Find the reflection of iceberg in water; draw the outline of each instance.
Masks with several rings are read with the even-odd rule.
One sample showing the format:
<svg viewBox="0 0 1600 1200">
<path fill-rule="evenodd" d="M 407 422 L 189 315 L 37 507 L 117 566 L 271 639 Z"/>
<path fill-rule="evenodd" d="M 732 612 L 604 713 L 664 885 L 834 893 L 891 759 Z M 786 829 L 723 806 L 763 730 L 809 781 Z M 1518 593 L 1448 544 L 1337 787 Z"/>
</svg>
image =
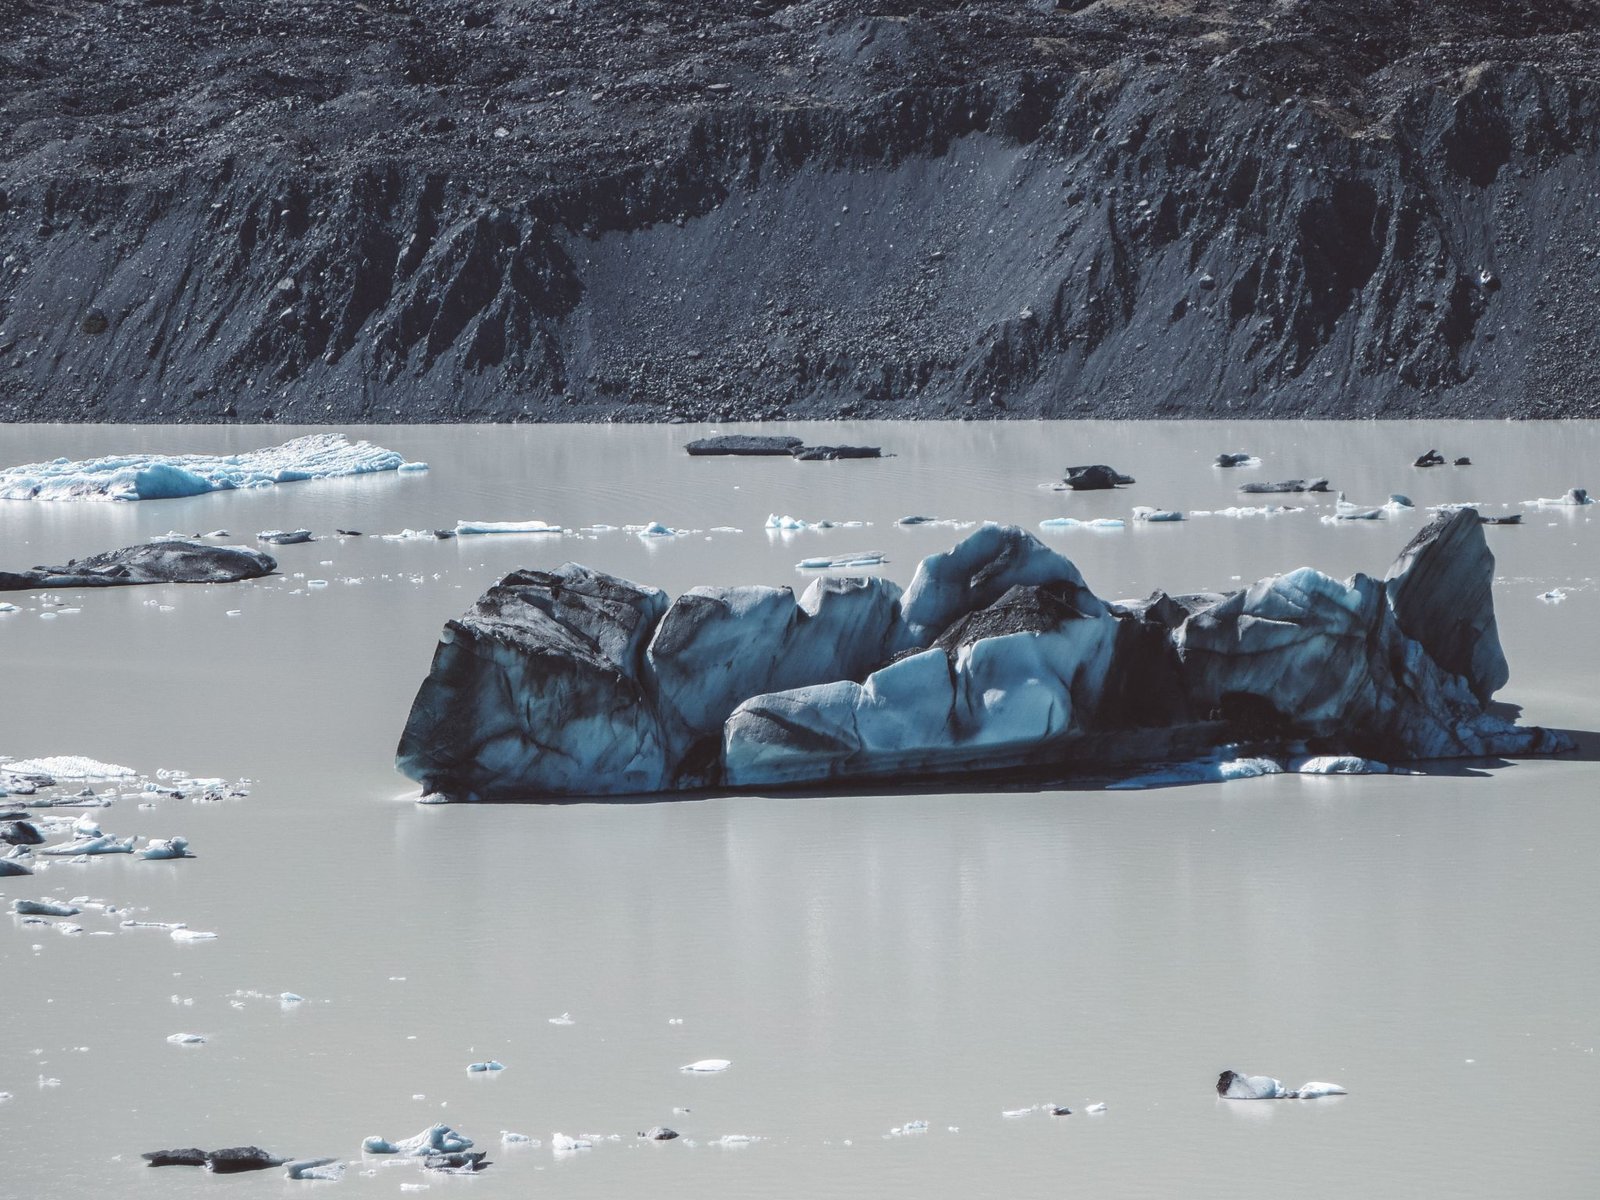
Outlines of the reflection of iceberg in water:
<svg viewBox="0 0 1600 1200">
<path fill-rule="evenodd" d="M 273 486 L 282 483 L 392 471 L 426 470 L 426 464 L 406 462 L 400 454 L 363 441 L 352 444 L 343 434 L 323 433 L 303 436 L 273 447 L 227 455 L 181 454 L 115 455 L 80 461 L 63 459 L 0 469 L 0 499 L 126 501 L 188 497 L 219 491 Z"/>
</svg>

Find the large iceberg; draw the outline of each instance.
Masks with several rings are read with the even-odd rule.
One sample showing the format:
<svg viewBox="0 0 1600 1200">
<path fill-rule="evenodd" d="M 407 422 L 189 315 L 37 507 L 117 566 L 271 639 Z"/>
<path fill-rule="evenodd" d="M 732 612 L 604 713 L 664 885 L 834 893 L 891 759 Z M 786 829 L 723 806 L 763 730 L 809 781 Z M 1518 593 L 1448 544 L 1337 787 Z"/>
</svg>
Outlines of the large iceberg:
<svg viewBox="0 0 1600 1200">
<path fill-rule="evenodd" d="M 176 454 L 116 455 L 81 461 L 61 459 L 0 469 L 0 499 L 124 501 L 189 497 L 216 491 L 272 486 L 281 483 L 389 471 L 422 469 L 423 464 L 407 462 L 399 453 L 361 441 L 353 444 L 341 433 L 318 433 L 295 438 L 280 445 L 230 455 Z"/>
<path fill-rule="evenodd" d="M 1057 772 L 1198 758 L 1224 745 L 1238 755 L 1361 755 L 1397 760 L 1549 752 L 1571 747 L 1564 735 L 1512 723 L 1487 708 L 1507 674 L 1495 627 L 1491 592 L 1494 564 L 1475 511 L 1440 515 L 1407 546 L 1384 581 L 1358 574 L 1343 582 L 1303 567 L 1228 595 L 1198 594 L 1109 603 L 1092 594 L 1074 564 L 1020 529 L 986 524 L 949 551 L 925 558 L 903 595 L 892 582 L 870 578 L 820 578 L 797 600 L 789 588 L 694 588 L 669 605 L 663 593 L 570 564 L 551 572 L 518 571 L 491 588 L 463 618 L 449 622 L 400 740 L 398 766 L 429 793 L 460 799 L 537 798 L 667 791 L 718 785 L 749 789 L 1014 771 Z"/>
</svg>

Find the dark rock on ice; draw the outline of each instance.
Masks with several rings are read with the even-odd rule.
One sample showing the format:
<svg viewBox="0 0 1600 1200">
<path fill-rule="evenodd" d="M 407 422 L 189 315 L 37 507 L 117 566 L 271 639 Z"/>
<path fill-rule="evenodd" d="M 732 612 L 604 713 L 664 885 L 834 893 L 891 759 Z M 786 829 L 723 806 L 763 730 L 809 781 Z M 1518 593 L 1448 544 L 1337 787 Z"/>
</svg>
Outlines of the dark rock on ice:
<svg viewBox="0 0 1600 1200">
<path fill-rule="evenodd" d="M 0 572 L 0 591 L 40 588 L 102 587 L 162 583 L 211 583 L 230 582 L 267 576 L 277 569 L 276 561 L 265 553 L 244 547 L 207 545 L 185 541 L 163 541 L 143 544 L 75 560 L 57 567 L 41 566 L 22 573 Z"/>
<path fill-rule="evenodd" d="M 255 1146 L 243 1146 L 226 1148 L 208 1152 L 205 1157 L 205 1165 L 208 1170 L 216 1174 L 240 1173 L 261 1170 L 283 1165 L 289 1159 L 271 1153 Z"/>
<path fill-rule="evenodd" d="M 1214 465 L 1221 468 L 1232 468 L 1237 467 L 1249 461 L 1253 457 L 1248 453 L 1223 453 L 1218 455 Z"/>
<path fill-rule="evenodd" d="M 1466 456 L 1460 456 L 1454 460 L 1453 465 L 1460 467 L 1461 466 L 1468 466 L 1472 465 L 1472 460 Z"/>
<path fill-rule="evenodd" d="M 336 536 L 353 537 L 357 537 L 362 536 L 361 531 L 342 529 L 335 529 Z"/>
<path fill-rule="evenodd" d="M 788 436 L 732 434 L 712 436 L 687 443 L 685 450 L 692 456 L 793 456 L 805 446 L 802 438 Z"/>
<path fill-rule="evenodd" d="M 15 820 L 0 826 L 0 841 L 14 845 L 39 845 L 44 843 L 44 835 L 29 821 Z"/>
<path fill-rule="evenodd" d="M 793 452 L 794 459 L 804 461 L 827 461 L 843 459 L 853 459 L 878 458 L 882 457 L 881 447 L 848 445 L 820 445 L 800 447 Z"/>
<path fill-rule="evenodd" d="M 1521 525 L 1524 514 L 1518 513 L 1493 516 L 1479 514 L 1478 519 L 1481 524 L 1498 526 L 1507 525 Z"/>
<path fill-rule="evenodd" d="M 150 1167 L 162 1167 L 175 1165 L 200 1167 L 205 1165 L 207 1157 L 206 1151 L 192 1147 L 151 1152 L 147 1152 L 142 1155 Z"/>
<path fill-rule="evenodd" d="M 493 1164 L 486 1160 L 486 1152 L 478 1151 L 459 1151 L 439 1154 L 429 1154 L 424 1158 L 423 1165 L 426 1169 L 451 1173 L 472 1174 L 483 1170 Z"/>
<path fill-rule="evenodd" d="M 1131 477 L 1103 464 L 1067 466 L 1064 482 L 1066 488 L 1073 490 L 1107 490 L 1120 486 L 1133 484 L 1135 480 Z"/>
<path fill-rule="evenodd" d="M 1446 459 L 1433 448 L 1414 460 L 1413 467 L 1431 467 L 1446 464 Z"/>
<path fill-rule="evenodd" d="M 639 1138 L 657 1141 L 666 1141 L 675 1139 L 680 1136 L 677 1131 L 665 1126 L 659 1125 L 638 1133 Z"/>
<path fill-rule="evenodd" d="M 1273 482 L 1253 482 L 1240 485 L 1239 492 L 1249 494 L 1265 494 L 1326 492 L 1330 490 L 1329 483 L 1325 477 L 1308 480 L 1297 479 Z"/>
<path fill-rule="evenodd" d="M 887 580 L 820 579 L 797 601 L 787 588 L 695 588 L 669 606 L 661 593 L 574 566 L 510 575 L 446 630 L 402 736 L 397 764 L 426 789 L 459 798 L 595 795 L 723 785 L 762 788 L 985 771 L 1060 771 L 1186 755 L 1249 738 L 1284 746 L 1316 739 L 1321 753 L 1352 753 L 1384 760 L 1538 753 L 1571 748 L 1562 735 L 1512 724 L 1486 707 L 1506 675 L 1492 609 L 1493 561 L 1473 509 L 1440 516 L 1407 546 L 1383 582 L 1360 573 L 1343 582 L 1303 567 L 1228 595 L 1165 595 L 1108 605 L 1092 593 L 1073 564 L 1021 529 L 983 525 L 950 550 L 926 557 L 903 594 Z"/>
<path fill-rule="evenodd" d="M 1313 1099 L 1346 1094 L 1346 1089 L 1337 1084 L 1321 1082 L 1309 1082 L 1296 1089 L 1288 1089 L 1276 1078 L 1261 1076 L 1247 1076 L 1226 1069 L 1220 1074 L 1216 1084 L 1217 1095 L 1229 1099 Z"/>
</svg>

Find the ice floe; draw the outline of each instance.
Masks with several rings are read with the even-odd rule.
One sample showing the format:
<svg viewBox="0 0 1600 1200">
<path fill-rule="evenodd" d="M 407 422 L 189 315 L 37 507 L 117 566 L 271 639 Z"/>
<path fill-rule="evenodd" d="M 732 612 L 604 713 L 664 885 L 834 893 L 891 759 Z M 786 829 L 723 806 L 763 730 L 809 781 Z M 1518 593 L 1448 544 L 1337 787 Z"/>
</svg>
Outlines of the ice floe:
<svg viewBox="0 0 1600 1200">
<path fill-rule="evenodd" d="M 469 1150 L 474 1143 L 447 1125 L 438 1123 L 412 1137 L 399 1142 L 391 1142 L 379 1136 L 370 1136 L 363 1141 L 362 1148 L 366 1154 L 397 1155 L 415 1157 L 433 1154 L 448 1154 Z"/>
<path fill-rule="evenodd" d="M 540 1141 L 520 1132 L 501 1130 L 501 1144 L 506 1145 L 526 1145 L 536 1147 L 540 1145 Z"/>
<path fill-rule="evenodd" d="M 691 1073 L 715 1073 L 725 1071 L 731 1064 L 731 1060 L 717 1059 L 704 1059 L 687 1064 L 680 1068 L 681 1071 Z"/>
<path fill-rule="evenodd" d="M 455 532 L 458 536 L 508 534 L 563 534 L 562 527 L 535 520 L 521 521 L 474 521 L 458 520 L 455 527 Z"/>
<path fill-rule="evenodd" d="M 66 917 L 79 914 L 82 910 L 79 906 L 52 900 L 36 900 L 14 899 L 11 906 L 12 912 L 18 915 L 53 916 Z"/>
<path fill-rule="evenodd" d="M 77 462 L 64 458 L 0 469 L 0 499 L 127 501 L 188 497 L 218 491 L 271 486 L 282 483 L 387 471 L 425 469 L 425 464 L 405 462 L 401 455 L 366 442 L 350 443 L 343 434 L 321 433 L 296 438 L 277 446 L 229 455 L 179 454 L 115 455 Z"/>
<path fill-rule="evenodd" d="M 1286 1089 L 1278 1079 L 1265 1076 L 1248 1076 L 1226 1069 L 1219 1076 L 1216 1087 L 1219 1096 L 1230 1099 L 1313 1099 L 1347 1094 L 1346 1089 L 1337 1084 L 1317 1081 L 1308 1082 L 1297 1089 Z"/>
<path fill-rule="evenodd" d="M 168 839 L 153 839 L 142 849 L 137 852 L 139 857 L 149 860 L 191 858 L 195 856 L 189 852 L 187 839 L 179 836 Z"/>
<path fill-rule="evenodd" d="M 133 769 L 80 756 L 52 756 L 0 763 L 0 773 L 17 776 L 41 775 L 53 780 L 69 779 L 76 780 L 127 778 L 138 775 Z"/>
<path fill-rule="evenodd" d="M 311 1180 L 334 1181 L 341 1179 L 347 1164 L 333 1157 L 326 1157 L 294 1161 L 286 1164 L 285 1175 L 290 1180 Z"/>
<path fill-rule="evenodd" d="M 494 1059 L 485 1061 L 470 1063 L 466 1069 L 470 1073 L 498 1072 L 504 1070 L 504 1065 Z"/>
<path fill-rule="evenodd" d="M 217 935 L 215 932 L 190 929 L 184 926 L 180 926 L 172 929 L 170 936 L 173 940 L 183 942 L 191 942 L 217 939 Z"/>
<path fill-rule="evenodd" d="M 1182 521 L 1186 518 L 1184 512 L 1173 510 L 1167 510 L 1146 506 L 1135 506 L 1131 512 L 1135 521 L 1153 523 L 1176 522 Z"/>
<path fill-rule="evenodd" d="M 70 842 L 42 848 L 40 854 L 59 857 L 68 857 L 89 856 L 120 853 L 132 853 L 136 838 L 132 836 L 120 839 L 112 836 L 99 836 L 76 839 Z"/>
<path fill-rule="evenodd" d="M 1115 781 L 1107 785 L 1108 790 L 1134 790 L 1191 783 L 1224 781 L 1282 773 L 1284 768 L 1277 760 L 1263 757 L 1223 757 L 1219 756 L 1179 763 L 1154 771 Z"/>
<path fill-rule="evenodd" d="M 573 1153 L 577 1151 L 592 1149 L 593 1141 L 586 1137 L 571 1137 L 560 1132 L 554 1132 L 551 1136 L 551 1147 L 553 1152 L 559 1155 Z"/>
<path fill-rule="evenodd" d="M 557 1017 L 553 1017 L 548 1019 L 549 1024 L 561 1026 L 569 1026 L 575 1024 L 570 1012 L 564 1012 Z"/>
<path fill-rule="evenodd" d="M 1058 517 L 1040 521 L 1040 528 L 1049 531 L 1073 528 L 1085 528 L 1105 530 L 1121 529 L 1125 528 L 1125 523 L 1122 519 L 1102 518 L 1083 520 L 1067 517 Z"/>
<path fill-rule="evenodd" d="M 1561 587 L 1556 587 L 1538 595 L 1536 599 L 1549 604 L 1557 604 L 1563 602 L 1572 589 Z"/>
<path fill-rule="evenodd" d="M 890 560 L 880 551 L 866 551 L 842 555 L 805 558 L 795 565 L 797 570 L 808 570 L 852 569 L 884 565 Z"/>
<path fill-rule="evenodd" d="M 177 1045 L 197 1045 L 206 1043 L 207 1038 L 203 1035 L 185 1032 L 180 1032 L 167 1037 L 166 1042 Z"/>
<path fill-rule="evenodd" d="M 1591 505 L 1596 502 L 1594 498 L 1590 497 L 1586 489 L 1576 487 L 1571 489 L 1561 497 L 1555 498 L 1540 498 L 1522 502 L 1525 506 L 1542 508 L 1549 507 L 1570 507 Z"/>
</svg>

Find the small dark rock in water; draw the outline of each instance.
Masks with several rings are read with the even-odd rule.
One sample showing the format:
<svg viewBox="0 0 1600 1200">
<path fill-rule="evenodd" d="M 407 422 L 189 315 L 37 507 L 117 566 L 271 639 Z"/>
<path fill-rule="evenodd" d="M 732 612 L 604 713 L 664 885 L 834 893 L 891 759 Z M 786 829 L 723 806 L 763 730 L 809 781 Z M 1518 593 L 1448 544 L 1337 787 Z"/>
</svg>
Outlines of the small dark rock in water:
<svg viewBox="0 0 1600 1200">
<path fill-rule="evenodd" d="M 1104 464 L 1070 466 L 1066 468 L 1065 486 L 1072 490 L 1107 490 L 1119 486 L 1132 484 L 1136 481 L 1130 476 L 1123 474 Z"/>
<path fill-rule="evenodd" d="M 1462 456 L 1455 459 L 1453 465 L 1458 466 L 1469 466 L 1473 464 L 1469 456 Z"/>
<path fill-rule="evenodd" d="M 1430 450 L 1415 460 L 1413 466 L 1418 467 L 1431 467 L 1445 464 L 1446 459 L 1434 449 Z"/>
<path fill-rule="evenodd" d="M 1071 1115 L 1072 1110 L 1068 1106 L 1052 1105 L 1048 1110 L 1051 1116 L 1064 1116 Z"/>
<path fill-rule="evenodd" d="M 474 1173 L 482 1170 L 492 1164 L 486 1160 L 486 1153 L 478 1151 L 469 1152 L 461 1151 L 428 1155 L 423 1162 L 426 1169 L 457 1173 Z"/>
<path fill-rule="evenodd" d="M 1231 468 L 1239 466 L 1249 461 L 1252 456 L 1247 453 L 1223 453 L 1217 457 L 1215 465 L 1221 468 Z"/>
<path fill-rule="evenodd" d="M 881 458 L 882 454 L 881 447 L 843 445 L 803 446 L 793 451 L 793 458 L 802 461 L 829 461 L 842 459 Z"/>
<path fill-rule="evenodd" d="M 275 545 L 286 545 L 307 543 L 313 540 L 313 534 L 307 529 L 298 529 L 293 531 L 271 530 L 258 533 L 256 540 Z"/>
<path fill-rule="evenodd" d="M 1524 514 L 1518 513 L 1496 516 L 1489 516 L 1479 515 L 1479 523 L 1486 525 L 1521 525 Z"/>
<path fill-rule="evenodd" d="M 151 1152 L 146 1152 L 142 1156 L 152 1168 L 176 1165 L 187 1166 L 205 1166 L 207 1153 L 197 1147 Z"/>
<path fill-rule="evenodd" d="M 14 820 L 9 823 L 0 826 L 0 842 L 16 845 L 38 845 L 43 843 L 45 839 L 38 829 L 28 821 Z"/>
<path fill-rule="evenodd" d="M 690 442 L 685 448 L 691 456 L 734 455 L 757 456 L 790 456 L 804 448 L 803 440 L 798 437 L 734 434 L 714 436 Z"/>
<path fill-rule="evenodd" d="M 664 1126 L 655 1126 L 648 1130 L 639 1132 L 638 1136 L 645 1139 L 661 1141 L 673 1140 L 680 1136 L 675 1130 Z"/>
<path fill-rule="evenodd" d="M 336 529 L 335 532 L 338 536 L 354 537 L 363 536 L 360 531 L 341 529 Z"/>
<path fill-rule="evenodd" d="M 436 529 L 431 532 L 436 540 L 447 540 L 457 537 L 456 531 L 451 529 Z"/>
<path fill-rule="evenodd" d="M 1242 484 L 1239 489 L 1240 493 L 1257 494 L 1298 493 L 1305 492 L 1326 492 L 1330 490 L 1328 481 L 1325 477 L 1309 480 L 1300 479 L 1272 482 L 1255 482 Z"/>
<path fill-rule="evenodd" d="M 897 520 L 896 524 L 902 526 L 911 526 L 932 523 L 940 519 L 939 518 L 923 515 L 908 515 Z"/>
<path fill-rule="evenodd" d="M 40 566 L 23 573 L 0 572 L 0 591 L 39 588 L 92 587 L 166 583 L 208 583 L 231 582 L 269 575 L 277 569 L 276 560 L 261 551 L 233 546 L 209 546 L 183 541 L 164 541 L 140 545 L 74 560 L 57 567 Z"/>
</svg>

